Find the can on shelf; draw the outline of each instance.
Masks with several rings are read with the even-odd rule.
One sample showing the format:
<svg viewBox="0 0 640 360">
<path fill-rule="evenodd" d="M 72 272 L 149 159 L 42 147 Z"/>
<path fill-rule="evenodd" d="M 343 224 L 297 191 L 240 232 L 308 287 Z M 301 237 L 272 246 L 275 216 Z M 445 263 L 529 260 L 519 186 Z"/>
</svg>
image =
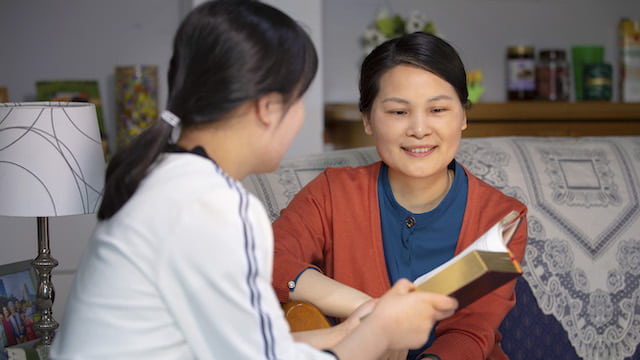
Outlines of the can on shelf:
<svg viewBox="0 0 640 360">
<path fill-rule="evenodd" d="M 583 65 L 584 74 L 583 75 L 583 96 L 584 100 L 589 100 L 610 101 L 612 97 L 612 68 L 611 64 L 599 62 L 601 63 L 587 63 Z"/>
</svg>

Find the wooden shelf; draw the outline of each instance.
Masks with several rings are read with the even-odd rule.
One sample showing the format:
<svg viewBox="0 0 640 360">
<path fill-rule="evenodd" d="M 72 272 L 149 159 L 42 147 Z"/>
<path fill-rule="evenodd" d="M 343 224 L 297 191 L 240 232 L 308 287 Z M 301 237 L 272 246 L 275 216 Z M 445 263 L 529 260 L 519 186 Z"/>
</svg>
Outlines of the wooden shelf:
<svg viewBox="0 0 640 360">
<path fill-rule="evenodd" d="M 640 103 L 587 102 L 540 102 L 532 101 L 530 102 L 486 103 L 474 104 L 468 112 L 468 119 L 480 121 L 485 120 L 495 121 L 500 120 L 518 121 L 559 120 L 565 121 L 570 120 L 590 121 L 611 120 L 640 121 Z"/>
<path fill-rule="evenodd" d="M 474 104 L 467 113 L 468 127 L 463 133 L 463 137 L 515 136 L 571 136 L 640 135 L 640 103 L 588 102 L 552 102 L 530 101 L 528 102 L 482 103 Z M 327 142 L 332 143 L 336 149 L 372 145 L 371 137 L 364 135 L 357 104 L 351 103 L 334 103 L 325 105 L 325 126 Z"/>
</svg>

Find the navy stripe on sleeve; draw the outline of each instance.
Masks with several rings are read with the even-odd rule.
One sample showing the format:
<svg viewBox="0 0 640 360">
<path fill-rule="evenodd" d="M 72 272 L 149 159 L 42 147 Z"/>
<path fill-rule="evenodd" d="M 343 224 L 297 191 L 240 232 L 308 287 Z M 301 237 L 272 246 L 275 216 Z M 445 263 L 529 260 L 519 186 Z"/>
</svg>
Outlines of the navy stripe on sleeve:
<svg viewBox="0 0 640 360">
<path fill-rule="evenodd" d="M 246 191 L 244 191 L 235 184 L 234 188 L 240 197 L 239 214 L 243 223 L 244 238 L 245 254 L 248 266 L 246 280 L 250 293 L 250 298 L 251 304 L 258 314 L 260 322 L 261 331 L 265 348 L 265 359 L 276 359 L 274 339 L 272 323 L 268 313 L 262 308 L 262 297 L 257 282 L 259 274 L 258 263 L 256 253 L 256 246 L 253 228 L 250 223 L 248 214 L 249 202 L 249 197 Z"/>
</svg>

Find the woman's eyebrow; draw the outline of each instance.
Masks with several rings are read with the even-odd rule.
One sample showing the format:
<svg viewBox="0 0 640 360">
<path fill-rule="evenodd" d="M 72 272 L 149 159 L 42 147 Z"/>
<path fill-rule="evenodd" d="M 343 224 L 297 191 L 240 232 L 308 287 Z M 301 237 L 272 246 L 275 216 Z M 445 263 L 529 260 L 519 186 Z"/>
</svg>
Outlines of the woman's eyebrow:
<svg viewBox="0 0 640 360">
<path fill-rule="evenodd" d="M 440 95 L 438 95 L 427 99 L 427 102 L 431 102 L 441 100 L 453 100 L 453 98 L 451 96 L 444 94 Z"/>
<path fill-rule="evenodd" d="M 453 100 L 453 97 L 450 96 L 445 94 L 440 94 L 442 95 L 437 95 L 427 99 L 426 102 L 428 103 L 440 100 Z M 397 97 L 390 97 L 382 100 L 382 103 L 393 102 L 405 104 L 409 104 L 409 101 L 405 99 Z"/>
<path fill-rule="evenodd" d="M 395 97 L 390 97 L 382 100 L 382 103 L 391 102 L 396 102 L 405 104 L 409 104 L 409 101 L 406 100 L 401 98 Z"/>
</svg>

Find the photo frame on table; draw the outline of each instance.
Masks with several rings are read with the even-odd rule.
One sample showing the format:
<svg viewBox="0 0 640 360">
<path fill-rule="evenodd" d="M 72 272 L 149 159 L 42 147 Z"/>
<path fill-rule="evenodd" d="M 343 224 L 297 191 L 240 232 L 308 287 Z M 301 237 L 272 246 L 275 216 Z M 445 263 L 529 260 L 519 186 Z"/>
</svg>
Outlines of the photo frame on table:
<svg viewBox="0 0 640 360">
<path fill-rule="evenodd" d="M 107 136 L 104 124 L 104 118 L 102 106 L 102 101 L 100 95 L 99 85 L 97 80 L 52 80 L 48 81 L 36 81 L 36 95 L 38 101 L 88 102 L 93 103 L 96 109 L 100 132 L 102 139 L 105 156 L 108 156 Z"/>
<path fill-rule="evenodd" d="M 12 346 L 36 339 L 37 337 L 33 328 L 34 323 L 38 321 L 40 317 L 37 307 L 36 302 L 38 283 L 37 275 L 35 270 L 31 264 L 31 260 L 26 260 L 0 266 L 0 312 L 3 316 L 0 316 L 0 348 Z"/>
</svg>

